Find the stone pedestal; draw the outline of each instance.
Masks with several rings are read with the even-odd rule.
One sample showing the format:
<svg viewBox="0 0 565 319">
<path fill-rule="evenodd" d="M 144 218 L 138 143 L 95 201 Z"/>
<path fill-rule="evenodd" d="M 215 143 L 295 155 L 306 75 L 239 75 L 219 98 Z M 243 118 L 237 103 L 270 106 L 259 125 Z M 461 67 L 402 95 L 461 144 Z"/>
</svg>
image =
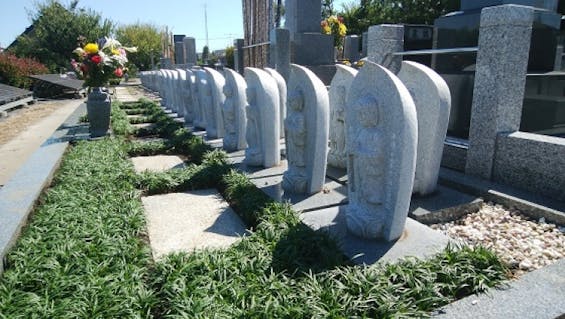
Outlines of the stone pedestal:
<svg viewBox="0 0 565 319">
<path fill-rule="evenodd" d="M 482 10 L 479 38 L 479 50 L 477 56 L 475 83 L 472 106 L 469 142 L 465 172 L 485 179 L 491 179 L 497 135 L 503 132 L 511 132 L 519 130 L 523 103 L 534 12 L 531 7 L 512 5 L 506 5 L 495 7 L 489 7 Z"/>
</svg>

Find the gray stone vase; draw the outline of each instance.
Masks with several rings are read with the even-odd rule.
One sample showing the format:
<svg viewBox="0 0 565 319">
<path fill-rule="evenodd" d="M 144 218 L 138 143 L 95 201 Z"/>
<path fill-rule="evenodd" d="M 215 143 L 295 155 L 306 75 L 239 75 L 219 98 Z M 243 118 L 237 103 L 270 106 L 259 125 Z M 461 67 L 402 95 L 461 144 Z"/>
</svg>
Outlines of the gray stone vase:
<svg viewBox="0 0 565 319">
<path fill-rule="evenodd" d="M 107 133 L 109 128 L 110 122 L 111 98 L 109 93 L 105 92 L 103 88 L 99 87 L 93 87 L 91 93 L 89 93 L 86 103 L 87 107 L 87 115 L 90 126 L 90 133 L 91 137 L 98 137 L 105 136 Z"/>
</svg>

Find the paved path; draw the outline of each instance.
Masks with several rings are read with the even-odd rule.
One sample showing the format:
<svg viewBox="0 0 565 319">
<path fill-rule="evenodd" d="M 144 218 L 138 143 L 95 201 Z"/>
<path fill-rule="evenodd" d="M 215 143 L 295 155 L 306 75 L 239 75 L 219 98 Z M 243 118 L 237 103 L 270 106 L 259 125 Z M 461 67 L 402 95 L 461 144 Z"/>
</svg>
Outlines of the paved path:
<svg viewBox="0 0 565 319">
<path fill-rule="evenodd" d="M 36 151 L 45 140 L 50 137 L 53 133 L 78 107 L 85 100 L 79 99 L 77 100 L 63 100 L 60 107 L 48 116 L 32 125 L 26 130 L 5 144 L 0 147 L 0 185 L 5 185 L 20 167 L 24 164 L 34 151 Z"/>
</svg>

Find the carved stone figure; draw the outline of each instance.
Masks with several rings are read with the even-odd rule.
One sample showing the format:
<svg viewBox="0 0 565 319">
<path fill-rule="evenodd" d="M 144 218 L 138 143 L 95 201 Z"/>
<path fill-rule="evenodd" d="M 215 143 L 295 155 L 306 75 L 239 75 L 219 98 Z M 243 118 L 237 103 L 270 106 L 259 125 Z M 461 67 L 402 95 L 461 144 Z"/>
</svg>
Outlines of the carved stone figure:
<svg viewBox="0 0 565 319">
<path fill-rule="evenodd" d="M 198 103 L 199 109 L 198 116 L 199 114 L 198 122 L 194 124 L 196 127 L 204 129 L 207 127 L 207 111 L 210 105 L 210 91 L 208 88 L 208 78 L 206 73 L 203 69 L 199 69 L 195 71 L 198 91 Z"/>
<path fill-rule="evenodd" d="M 247 165 L 254 166 L 272 167 L 280 165 L 280 147 L 279 142 L 280 136 L 279 101 L 277 84 L 273 77 L 261 69 L 253 68 L 245 68 L 244 74 L 247 85 L 247 101 L 248 105 L 246 106 L 247 122 L 246 138 L 248 146 L 245 152 L 245 161 Z"/>
<path fill-rule="evenodd" d="M 223 75 L 214 69 L 210 68 L 204 68 L 208 76 L 209 81 L 210 95 L 211 100 L 210 115 L 207 128 L 207 133 L 210 138 L 223 138 L 224 134 L 224 124 L 222 112 L 222 108 L 224 103 L 225 97 L 222 91 L 225 84 L 225 80 Z"/>
<path fill-rule="evenodd" d="M 348 189 L 349 204 L 346 209 L 347 228 L 356 235 L 367 238 L 383 238 L 389 242 L 400 237 L 403 231 L 408 212 L 414 179 L 418 131 L 415 106 L 407 89 L 395 75 L 381 66 L 371 62 L 367 62 L 352 82 L 347 99 L 346 113 Z"/>
<path fill-rule="evenodd" d="M 203 117 L 200 103 L 199 84 L 198 74 L 199 70 L 197 69 L 193 69 L 193 75 L 191 78 L 192 83 L 191 88 L 193 108 L 193 126 L 196 128 L 203 128 L 202 119 Z"/>
<path fill-rule="evenodd" d="M 421 64 L 410 61 L 403 61 L 398 77 L 408 89 L 415 103 L 418 121 L 418 137 L 417 160 L 413 192 L 422 195 L 432 194 L 436 189 L 445 139 L 449 120 L 451 100 L 449 88 L 441 76 L 431 69 Z"/>
<path fill-rule="evenodd" d="M 358 71 L 353 68 L 344 65 L 336 64 L 337 70 L 336 74 L 332 80 L 329 91 L 330 103 L 330 126 L 328 164 L 332 166 L 345 169 L 346 167 L 346 146 L 345 119 L 346 97 L 352 82 Z"/>
<path fill-rule="evenodd" d="M 175 89 L 176 94 L 175 94 L 177 102 L 177 115 L 184 118 L 185 112 L 185 100 L 186 88 L 185 90 L 186 82 L 186 71 L 183 69 L 176 69 L 178 76 Z"/>
<path fill-rule="evenodd" d="M 282 75 L 274 69 L 270 68 L 265 68 L 265 71 L 268 73 L 276 80 L 279 94 L 280 116 L 280 137 L 283 138 L 285 137 L 284 126 L 284 121 L 286 117 L 287 109 L 286 105 L 287 95 L 287 86 L 285 81 Z"/>
<path fill-rule="evenodd" d="M 296 193 L 307 193 L 307 188 L 306 159 L 305 160 L 306 134 L 306 122 L 304 114 L 304 94 L 299 88 L 291 93 L 288 99 L 289 108 L 287 117 L 284 122 L 287 136 L 286 144 L 287 148 L 287 157 L 289 169 L 285 173 L 283 177 L 283 189 Z"/>
<path fill-rule="evenodd" d="M 321 80 L 307 68 L 292 64 L 291 73 L 288 85 L 288 113 L 285 122 L 285 130 L 288 165 L 288 170 L 284 173 L 282 186 L 285 191 L 293 193 L 312 194 L 320 191 L 324 186 L 328 146 L 327 145 L 329 130 L 329 99 L 327 89 Z"/>
<path fill-rule="evenodd" d="M 195 77 L 193 71 L 189 69 L 186 69 L 186 80 L 184 88 L 185 93 L 184 94 L 184 116 L 185 124 L 193 123 L 194 117 L 194 112 L 193 95 L 192 97 L 193 91 L 192 87 L 194 86 L 195 81 Z"/>
<path fill-rule="evenodd" d="M 223 142 L 223 148 L 229 152 L 245 149 L 247 145 L 245 137 L 246 131 L 246 122 L 245 107 L 247 103 L 246 91 L 247 85 L 244 78 L 238 73 L 233 70 L 226 68 L 225 70 L 224 68 L 226 81 L 223 90 L 225 97 L 225 101 L 223 105 L 223 112 L 224 128 L 225 132 Z"/>
</svg>

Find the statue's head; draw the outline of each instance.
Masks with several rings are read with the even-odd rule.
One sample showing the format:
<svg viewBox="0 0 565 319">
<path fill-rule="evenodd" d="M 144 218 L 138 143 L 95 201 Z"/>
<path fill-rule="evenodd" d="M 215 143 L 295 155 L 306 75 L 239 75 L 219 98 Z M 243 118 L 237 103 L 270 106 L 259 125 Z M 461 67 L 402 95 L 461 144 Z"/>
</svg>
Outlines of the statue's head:
<svg viewBox="0 0 565 319">
<path fill-rule="evenodd" d="M 356 101 L 354 106 L 357 111 L 357 115 L 360 123 L 363 127 L 377 127 L 379 120 L 379 108 L 377 99 L 373 96 L 369 95 L 365 95 Z"/>
<path fill-rule="evenodd" d="M 288 97 L 288 101 L 287 102 L 291 109 L 297 111 L 302 111 L 302 110 L 304 106 L 304 95 L 301 89 L 297 88 L 290 92 L 290 93 Z"/>
</svg>

